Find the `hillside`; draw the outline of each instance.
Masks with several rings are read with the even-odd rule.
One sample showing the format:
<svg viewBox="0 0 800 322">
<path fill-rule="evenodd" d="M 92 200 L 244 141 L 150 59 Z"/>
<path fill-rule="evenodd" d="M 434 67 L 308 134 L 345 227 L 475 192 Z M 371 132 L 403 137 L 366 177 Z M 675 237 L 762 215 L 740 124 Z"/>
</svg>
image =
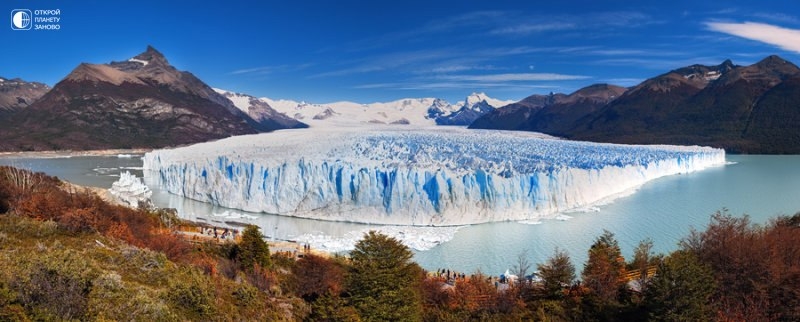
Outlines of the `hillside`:
<svg viewBox="0 0 800 322">
<path fill-rule="evenodd" d="M 800 252 L 800 214 L 779 217 L 764 225 L 755 225 L 746 217 L 735 217 L 723 211 L 713 214 L 705 231 L 694 231 L 682 240 L 677 250 L 663 256 L 652 253 L 652 241 L 642 241 L 626 261 L 613 233 L 605 230 L 587 251 L 589 256 L 581 272 L 575 269 L 569 255 L 557 249 L 544 263 L 532 264 L 521 254 L 511 273 L 497 277 L 442 269 L 426 273 L 414 262 L 411 250 L 395 239 L 372 231 L 362 236 L 347 259 L 337 256 L 328 258 L 300 252 L 298 258 L 286 253 L 271 253 L 258 228 L 249 225 L 236 242 L 190 239 L 178 225 L 185 225 L 168 210 L 132 209 L 108 204 L 91 193 L 51 177 L 9 167 L 0 167 L 0 321 L 108 320 L 197 321 L 357 321 L 361 320 L 502 321 L 536 320 L 581 321 L 603 319 L 612 321 L 669 320 L 701 320 L 794 321 L 800 317 L 800 306 L 787 304 L 800 302 L 800 257 L 786 255 Z M 758 310 L 752 310 L 751 302 L 762 303 Z"/>
<path fill-rule="evenodd" d="M 800 95 L 800 68 L 777 56 L 770 56 L 750 66 L 736 66 L 729 60 L 715 66 L 694 65 L 674 70 L 647 80 L 614 97 L 607 95 L 605 99 L 576 101 L 559 104 L 551 103 L 549 107 L 522 107 L 508 111 L 498 110 L 475 121 L 470 128 L 482 128 L 536 131 L 578 140 L 634 144 L 661 144 L 706 145 L 723 148 L 733 153 L 800 153 L 800 130 L 792 125 L 800 111 L 800 103 L 793 99 Z"/>
<path fill-rule="evenodd" d="M 8 115 L 23 109 L 33 103 L 50 90 L 49 86 L 41 83 L 33 82 L 27 82 L 21 79 L 6 79 L 0 76 L 0 119 Z"/>
<path fill-rule="evenodd" d="M 202 142 L 231 136 L 298 126 L 299 122 L 292 120 L 288 123 L 272 122 L 270 117 L 281 115 L 267 113 L 257 121 L 239 109 L 228 99 L 216 92 L 191 73 L 178 70 L 170 64 L 162 54 L 149 46 L 146 51 L 126 61 L 97 64 L 82 63 L 48 92 L 29 106 L 0 120 L 0 125 L 5 129 L 0 135 L 0 150 L 10 151 L 29 150 L 79 150 L 121 148 L 154 148 Z"/>
</svg>

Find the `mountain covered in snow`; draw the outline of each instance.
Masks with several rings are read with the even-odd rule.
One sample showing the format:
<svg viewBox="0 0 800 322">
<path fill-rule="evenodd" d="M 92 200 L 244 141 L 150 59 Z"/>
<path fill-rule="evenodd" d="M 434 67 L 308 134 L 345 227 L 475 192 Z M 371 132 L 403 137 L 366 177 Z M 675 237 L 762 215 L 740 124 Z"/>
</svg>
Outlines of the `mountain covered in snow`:
<svg viewBox="0 0 800 322">
<path fill-rule="evenodd" d="M 347 101 L 319 104 L 289 100 L 278 100 L 267 98 L 258 98 L 245 94 L 237 93 L 221 89 L 214 89 L 220 94 L 232 100 L 235 105 L 255 118 L 259 115 L 252 113 L 264 107 L 268 107 L 297 121 L 305 123 L 314 127 L 369 124 L 420 125 L 459 125 L 466 126 L 482 115 L 498 108 L 514 102 L 501 100 L 492 98 L 483 93 L 471 93 L 465 100 L 452 104 L 442 99 L 436 98 L 409 98 L 386 102 L 380 102 L 365 104 Z"/>
<path fill-rule="evenodd" d="M 512 220 L 535 220 L 568 210 L 587 206 L 663 176 L 700 170 L 725 163 L 725 151 L 717 149 L 698 147 L 615 145 L 562 140 L 535 133 L 473 130 L 453 127 L 426 127 L 381 125 L 315 128 L 310 129 L 287 130 L 266 134 L 241 136 L 179 148 L 153 151 L 144 156 L 145 177 L 149 184 L 158 184 L 172 193 L 230 208 L 315 219 L 398 225 L 441 226 Z"/>
<path fill-rule="evenodd" d="M 309 126 L 276 110 L 265 101 L 249 95 L 238 93 L 230 92 L 218 89 L 214 89 L 214 91 L 231 101 L 235 107 L 245 113 L 262 126 L 273 129 L 296 128 L 305 128 Z"/>
<path fill-rule="evenodd" d="M 223 138 L 235 135 L 250 134 L 297 126 L 297 121 L 285 120 L 289 126 L 281 123 L 285 119 L 266 108 L 262 111 L 264 117 L 256 120 L 235 106 L 231 100 L 219 94 L 191 73 L 177 70 L 155 48 L 148 46 L 146 51 L 127 60 L 101 64 L 82 63 L 44 95 L 32 104 L 0 119 L 0 150 L 58 150 L 69 149 L 80 150 L 118 148 L 148 148 L 181 145 Z M 280 119 L 272 123 L 272 115 Z"/>
</svg>

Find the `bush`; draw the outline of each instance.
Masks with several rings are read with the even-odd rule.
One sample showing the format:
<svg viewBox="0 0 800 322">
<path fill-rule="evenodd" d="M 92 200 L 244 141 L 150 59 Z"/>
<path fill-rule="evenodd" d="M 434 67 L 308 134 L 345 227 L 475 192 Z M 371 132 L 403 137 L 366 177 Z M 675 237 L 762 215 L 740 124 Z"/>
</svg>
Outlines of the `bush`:
<svg viewBox="0 0 800 322">
<path fill-rule="evenodd" d="M 310 302 L 325 294 L 338 294 L 343 290 L 344 274 L 344 269 L 331 260 L 311 254 L 309 254 L 297 261 L 292 270 L 292 274 L 294 278 L 295 293 L 299 296 Z"/>
<path fill-rule="evenodd" d="M 213 305 L 215 295 L 212 288 L 212 282 L 194 268 L 183 268 L 169 280 L 166 297 L 175 307 L 184 309 L 196 315 L 201 319 L 213 316 L 215 310 Z"/>
<path fill-rule="evenodd" d="M 140 287 L 129 285 L 122 280 L 120 275 L 114 272 L 108 272 L 95 279 L 92 291 L 89 295 L 89 315 L 98 320 L 118 320 L 157 321 L 176 320 L 177 316 L 171 312 L 168 306 L 152 292 Z"/>
<path fill-rule="evenodd" d="M 20 266 L 16 274 L 19 278 L 12 282 L 11 287 L 19 296 L 20 302 L 25 306 L 31 308 L 40 319 L 75 319 L 82 318 L 87 312 L 88 295 L 92 289 L 92 280 L 97 274 L 94 269 L 82 258 L 83 254 L 70 250 L 65 251 L 45 252 L 42 256 L 35 258 Z"/>
</svg>

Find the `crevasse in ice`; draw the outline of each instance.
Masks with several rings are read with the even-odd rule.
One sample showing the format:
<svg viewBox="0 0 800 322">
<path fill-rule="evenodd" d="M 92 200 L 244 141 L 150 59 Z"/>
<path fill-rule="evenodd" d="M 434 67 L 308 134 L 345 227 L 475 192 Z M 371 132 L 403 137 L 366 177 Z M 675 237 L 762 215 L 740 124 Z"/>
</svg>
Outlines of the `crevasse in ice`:
<svg viewBox="0 0 800 322">
<path fill-rule="evenodd" d="M 710 166 L 724 164 L 724 150 L 704 147 L 619 145 L 560 140 L 534 133 L 473 130 L 450 128 L 371 127 L 289 130 L 263 134 L 236 137 L 174 149 L 158 150 L 145 154 L 144 161 L 145 174 L 174 194 L 227 207 L 250 211 L 328 220 L 401 225 L 458 225 L 507 220 L 533 220 L 553 215 L 559 212 L 586 206 L 663 176 L 701 170 Z"/>
</svg>

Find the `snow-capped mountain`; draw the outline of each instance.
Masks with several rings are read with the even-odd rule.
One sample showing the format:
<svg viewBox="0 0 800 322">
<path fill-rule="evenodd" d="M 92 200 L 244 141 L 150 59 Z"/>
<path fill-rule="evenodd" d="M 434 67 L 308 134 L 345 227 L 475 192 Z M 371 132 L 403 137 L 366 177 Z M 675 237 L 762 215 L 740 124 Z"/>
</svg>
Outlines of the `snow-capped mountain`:
<svg viewBox="0 0 800 322">
<path fill-rule="evenodd" d="M 269 128 L 305 128 L 309 126 L 273 109 L 268 103 L 249 95 L 231 92 L 214 88 L 214 91 L 231 101 L 235 107 L 245 113 L 258 123 Z"/>
<path fill-rule="evenodd" d="M 470 124 L 480 117 L 496 109 L 515 102 L 516 101 L 506 101 L 490 98 L 484 93 L 472 93 L 462 102 L 456 104 L 461 107 L 453 112 L 436 118 L 436 125 L 457 125 L 466 126 Z"/>
<path fill-rule="evenodd" d="M 214 89 L 219 93 L 231 100 L 234 104 L 254 118 L 259 119 L 253 112 L 260 106 L 266 106 L 297 121 L 308 124 L 313 127 L 342 126 L 360 124 L 398 124 L 421 125 L 469 125 L 473 120 L 490 111 L 513 102 L 495 99 L 490 97 L 483 93 L 473 93 L 464 100 L 453 104 L 438 98 L 410 98 L 387 102 L 380 102 L 365 104 L 347 101 L 319 104 L 290 100 L 274 100 L 266 97 L 257 99 L 250 95 L 235 93 L 220 89 Z"/>
</svg>

